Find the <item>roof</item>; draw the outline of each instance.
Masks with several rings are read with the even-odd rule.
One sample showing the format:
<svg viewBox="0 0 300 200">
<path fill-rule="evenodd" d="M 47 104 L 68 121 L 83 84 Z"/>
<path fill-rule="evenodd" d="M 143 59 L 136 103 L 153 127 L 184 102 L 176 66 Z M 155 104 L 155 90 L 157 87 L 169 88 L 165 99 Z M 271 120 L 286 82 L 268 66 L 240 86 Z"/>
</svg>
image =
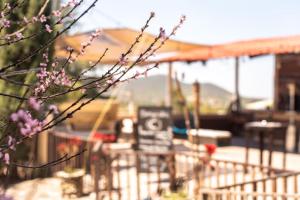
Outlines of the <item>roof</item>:
<svg viewBox="0 0 300 200">
<path fill-rule="evenodd" d="M 102 60 L 101 63 L 106 64 L 111 64 L 117 62 L 120 58 L 122 53 L 126 52 L 129 47 L 133 43 L 140 32 L 132 29 L 126 28 L 116 28 L 112 29 L 103 29 L 100 37 L 93 41 L 92 45 L 86 49 L 86 53 L 79 57 L 79 61 L 97 61 L 107 47 L 109 49 L 106 55 Z M 83 33 L 70 36 L 64 36 L 57 40 L 55 47 L 55 53 L 57 57 L 64 58 L 68 57 L 68 53 L 66 50 L 67 47 L 72 47 L 75 51 L 79 51 L 82 43 L 87 42 L 91 32 Z M 188 51 L 201 48 L 206 47 L 206 45 L 202 45 L 185 42 L 174 40 L 169 40 L 156 52 L 159 54 L 163 54 L 174 53 L 180 51 Z M 134 57 L 138 55 L 149 46 L 156 36 L 145 32 L 140 41 L 135 47 L 132 52 L 130 56 Z"/>
<path fill-rule="evenodd" d="M 297 36 L 278 37 L 241 41 L 223 44 L 207 46 L 202 48 L 196 49 L 191 50 L 186 52 L 178 52 L 177 54 L 163 59 L 157 60 L 159 62 L 164 62 L 185 61 L 189 62 L 196 61 L 205 61 L 210 59 L 223 58 L 245 56 L 255 56 L 271 54 L 300 53 L 300 35 L 295 35 Z"/>
</svg>

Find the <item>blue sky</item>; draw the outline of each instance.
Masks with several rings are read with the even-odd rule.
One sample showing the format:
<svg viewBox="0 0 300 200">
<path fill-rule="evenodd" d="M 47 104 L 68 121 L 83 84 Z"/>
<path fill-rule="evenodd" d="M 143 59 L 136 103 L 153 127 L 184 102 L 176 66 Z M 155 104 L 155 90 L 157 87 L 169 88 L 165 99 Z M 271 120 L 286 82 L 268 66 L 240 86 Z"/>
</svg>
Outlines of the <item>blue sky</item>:
<svg viewBox="0 0 300 200">
<path fill-rule="evenodd" d="M 83 19 L 80 22 L 74 30 L 77 31 L 88 31 L 96 28 L 119 27 L 127 27 L 138 29 L 142 26 L 152 10 L 157 14 L 147 31 L 157 34 L 160 26 L 170 30 L 182 14 L 187 15 L 187 20 L 183 26 L 178 32 L 174 39 L 205 44 L 213 44 L 254 38 L 291 35 L 300 34 L 300 1 L 294 0 L 228 0 L 137 0 L 100 0 L 95 8 Z M 264 56 L 253 59 L 243 58 L 241 64 L 241 81 L 240 90 L 242 95 L 247 96 L 272 98 L 273 92 L 273 78 L 274 58 L 271 56 Z M 175 69 L 180 73 L 185 72 L 187 82 L 192 82 L 197 79 L 201 82 L 210 82 L 232 91 L 234 87 L 233 70 L 233 61 L 229 59 L 209 61 L 204 67 L 201 63 L 196 63 L 189 65 L 181 63 L 175 64 Z M 161 69 L 153 72 L 154 74 L 161 73 L 166 73 L 166 67 L 161 65 Z M 92 0 L 86 0 L 87 5 Z"/>
</svg>

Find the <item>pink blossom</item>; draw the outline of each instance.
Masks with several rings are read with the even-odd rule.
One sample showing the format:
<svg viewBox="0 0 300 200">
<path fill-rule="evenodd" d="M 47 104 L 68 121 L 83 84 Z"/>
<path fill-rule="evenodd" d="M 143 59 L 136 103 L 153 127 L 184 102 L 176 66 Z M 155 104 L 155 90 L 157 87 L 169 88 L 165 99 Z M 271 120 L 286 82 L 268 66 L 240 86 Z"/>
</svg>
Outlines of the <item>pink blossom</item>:
<svg viewBox="0 0 300 200">
<path fill-rule="evenodd" d="M 113 80 L 110 79 L 105 82 L 108 84 L 113 84 Z"/>
<path fill-rule="evenodd" d="M 121 66 L 122 65 L 126 65 L 128 62 L 127 57 L 126 59 L 124 54 L 122 54 L 119 60 Z"/>
<path fill-rule="evenodd" d="M 10 119 L 14 122 L 18 121 L 19 117 L 17 113 L 13 113 L 10 115 Z"/>
<path fill-rule="evenodd" d="M 5 28 L 9 28 L 11 26 L 11 22 L 10 21 L 6 19 L 2 19 L 1 21 L 1 25 Z"/>
<path fill-rule="evenodd" d="M 54 62 L 50 65 L 54 68 L 58 65 L 58 62 Z"/>
<path fill-rule="evenodd" d="M 141 75 L 141 73 L 137 71 L 136 72 L 134 76 L 137 78 Z"/>
<path fill-rule="evenodd" d="M 68 46 L 67 48 L 67 52 L 68 50 L 69 52 L 73 51 L 73 48 Z"/>
<path fill-rule="evenodd" d="M 47 32 L 49 33 L 53 32 L 52 31 L 51 27 L 47 24 L 45 26 Z"/>
<path fill-rule="evenodd" d="M 159 37 L 163 39 L 167 39 L 166 38 L 165 28 L 164 30 L 161 26 L 160 30 Z"/>
<path fill-rule="evenodd" d="M 54 16 L 59 17 L 61 15 L 61 11 L 59 10 L 55 10 L 52 12 Z"/>
<path fill-rule="evenodd" d="M 17 32 L 16 35 L 17 40 L 18 39 L 22 39 L 24 37 L 22 33 L 21 32 Z"/>
<path fill-rule="evenodd" d="M 47 21 L 47 19 L 45 15 L 41 15 L 40 18 L 40 22 L 42 22 L 42 23 Z"/>
<path fill-rule="evenodd" d="M 46 78 L 48 75 L 48 73 L 45 67 L 44 68 L 43 66 L 37 74 L 38 79 L 41 79 L 39 80 Z M 44 63 L 39 64 L 42 65 L 40 64 L 44 65 Z"/>
<path fill-rule="evenodd" d="M 39 101 L 35 98 L 34 97 L 30 97 L 28 101 L 28 104 L 33 110 L 38 111 L 41 109 L 41 101 Z"/>
<path fill-rule="evenodd" d="M 13 150 L 15 150 L 15 147 L 16 141 L 13 137 L 9 136 L 8 137 L 8 142 L 7 143 L 9 148 Z"/>
<path fill-rule="evenodd" d="M 102 32 L 102 30 L 100 29 L 95 29 L 97 30 L 93 33 L 92 34 L 93 39 L 94 38 L 100 36 L 100 35 Z"/>
<path fill-rule="evenodd" d="M 32 22 L 37 22 L 38 20 L 38 18 L 34 16 L 32 19 Z"/>
<path fill-rule="evenodd" d="M 47 53 L 43 53 L 42 55 L 44 59 L 48 58 L 48 54 Z"/>
<path fill-rule="evenodd" d="M 40 63 L 40 66 L 43 67 L 47 67 L 47 63 Z"/>
<path fill-rule="evenodd" d="M 59 113 L 58 110 L 57 106 L 52 104 L 53 105 L 49 105 L 48 110 L 49 108 L 49 111 L 55 114 L 58 114 Z"/>
<path fill-rule="evenodd" d="M 19 129 L 19 131 L 21 135 L 29 137 L 38 133 L 41 131 L 44 124 L 44 122 L 37 119 L 32 118 L 32 117 L 29 111 L 26 111 L 21 109 L 16 112 L 17 116 L 17 121 L 14 121 Z"/>
<path fill-rule="evenodd" d="M 86 93 L 86 89 L 84 88 L 80 90 L 82 94 L 85 94 Z"/>
<path fill-rule="evenodd" d="M 68 3 L 68 5 L 73 7 L 79 4 L 76 0 L 70 0 Z"/>
</svg>

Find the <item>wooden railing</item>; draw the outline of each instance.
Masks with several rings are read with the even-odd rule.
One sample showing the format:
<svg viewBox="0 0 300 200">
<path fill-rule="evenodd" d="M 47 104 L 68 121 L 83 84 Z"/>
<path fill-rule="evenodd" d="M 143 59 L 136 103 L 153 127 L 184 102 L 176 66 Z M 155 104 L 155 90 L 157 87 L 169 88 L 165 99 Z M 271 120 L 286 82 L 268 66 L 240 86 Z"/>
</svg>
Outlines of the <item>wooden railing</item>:
<svg viewBox="0 0 300 200">
<path fill-rule="evenodd" d="M 205 152 L 183 151 L 177 151 L 150 153 L 139 151 L 128 150 L 116 151 L 116 150 L 105 153 L 93 149 L 94 143 L 84 141 L 79 145 L 79 149 L 87 148 L 87 152 L 68 163 L 53 167 L 52 172 L 61 170 L 67 165 L 77 168 L 85 168 L 87 172 L 91 174 L 93 181 L 93 190 L 96 194 L 97 198 L 106 197 L 106 199 L 129 199 L 142 199 L 162 195 L 171 188 L 184 190 L 188 198 L 211 195 L 208 191 L 227 192 L 230 197 L 236 196 L 233 199 L 241 199 L 246 196 L 253 199 L 258 196 L 266 198 L 281 193 L 286 196 L 289 188 L 290 179 L 294 179 L 293 187 L 298 190 L 298 174 L 284 170 L 257 165 L 218 159 L 207 158 Z M 48 147 L 54 147 L 62 142 L 70 143 L 70 138 L 63 138 L 55 136 L 48 141 L 52 144 Z M 52 149 L 50 157 L 53 160 L 59 157 L 56 149 Z M 254 194 L 251 198 L 249 196 L 248 191 Z M 280 179 L 284 180 L 281 187 Z"/>
<path fill-rule="evenodd" d="M 299 180 L 300 172 L 288 172 L 277 175 L 273 175 L 269 177 L 264 178 L 257 180 L 240 183 L 218 188 L 218 189 L 232 191 L 240 191 L 250 193 L 259 193 L 257 192 L 264 194 L 277 194 L 272 198 L 277 200 L 277 196 L 280 196 L 282 200 L 283 199 L 287 199 L 287 196 L 289 196 L 288 200 L 289 199 L 296 199 L 300 198 L 292 195 L 297 195 L 299 192 Z"/>
<path fill-rule="evenodd" d="M 50 174 L 52 174 L 57 171 L 63 170 L 65 167 L 78 168 L 86 168 L 90 166 L 91 157 L 91 153 L 92 143 L 83 140 L 76 146 L 78 147 L 77 152 L 81 151 L 86 148 L 86 152 L 82 155 L 75 157 L 75 158 L 68 161 L 52 167 L 51 168 Z M 50 162 L 58 159 L 62 157 L 63 156 L 59 151 L 59 145 L 63 144 L 67 146 L 71 146 L 73 138 L 75 137 L 60 136 L 55 134 L 51 132 L 49 132 L 48 137 L 48 162 Z"/>
<path fill-rule="evenodd" d="M 282 199 L 291 200 L 299 200 L 300 198 L 300 194 L 294 193 L 296 194 L 281 193 L 277 193 L 271 192 L 267 193 L 261 192 L 253 192 L 239 191 L 235 191 L 223 189 L 224 190 L 218 189 L 202 189 L 199 193 L 197 200 L 284 200 Z"/>
<path fill-rule="evenodd" d="M 216 160 L 212 159 L 207 161 L 203 153 L 183 152 L 178 152 L 174 151 L 165 153 L 149 153 L 138 151 L 129 151 L 115 152 L 110 152 L 111 166 L 105 170 L 112 170 L 109 172 L 100 170 L 101 163 L 95 163 L 95 171 L 102 171 L 98 175 L 94 176 L 96 185 L 95 190 L 97 195 L 104 194 L 109 195 L 109 199 L 143 199 L 157 195 L 161 195 L 165 191 L 169 191 L 173 179 L 178 188 L 184 189 L 189 197 L 198 196 L 199 191 L 203 188 L 217 188 L 245 182 L 257 181 L 264 177 L 267 177 L 270 171 L 274 174 L 284 173 L 285 171 L 257 165 L 248 164 L 247 166 L 243 163 L 230 161 Z M 171 159 L 175 156 L 175 172 L 170 173 Z M 104 181 L 110 182 L 104 187 L 98 187 L 105 184 L 99 182 Z M 108 179 L 110 173 L 115 178 Z M 244 173 L 246 168 L 248 173 Z"/>
<path fill-rule="evenodd" d="M 237 162 L 225 160 L 212 159 L 210 162 L 210 165 L 203 163 L 200 164 L 205 167 L 200 174 L 203 174 L 203 184 L 200 186 L 207 188 L 218 188 L 241 183 L 248 181 L 252 181 L 267 177 L 271 174 L 280 174 L 288 171 L 286 170 L 277 169 L 269 167 L 251 164 L 246 164 L 241 162 Z"/>
</svg>

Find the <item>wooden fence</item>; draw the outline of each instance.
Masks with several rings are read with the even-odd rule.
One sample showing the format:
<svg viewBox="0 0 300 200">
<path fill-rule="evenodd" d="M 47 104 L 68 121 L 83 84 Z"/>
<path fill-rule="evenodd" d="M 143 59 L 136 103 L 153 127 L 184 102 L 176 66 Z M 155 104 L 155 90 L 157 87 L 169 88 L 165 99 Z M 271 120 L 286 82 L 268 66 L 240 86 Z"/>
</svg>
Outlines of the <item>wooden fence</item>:
<svg viewBox="0 0 300 200">
<path fill-rule="evenodd" d="M 150 153 L 139 151 L 128 150 L 104 152 L 94 150 L 95 143 L 82 141 L 78 147 L 80 149 L 87 148 L 86 153 L 65 164 L 56 166 L 51 170 L 54 172 L 61 170 L 67 165 L 77 168 L 83 168 L 91 175 L 93 182 L 93 190 L 96 194 L 96 199 L 123 200 L 136 200 L 153 199 L 158 196 L 166 197 L 170 194 L 170 189 L 176 190 L 184 195 L 184 199 L 197 199 L 201 198 L 216 199 L 269 199 L 297 199 L 299 196 L 290 196 L 297 194 L 299 183 L 298 173 L 263 166 L 230 161 L 224 160 L 210 159 L 206 157 L 205 152 L 181 151 L 172 151 L 164 153 Z M 53 136 L 49 141 L 49 145 L 52 149 L 49 153 L 49 157 L 52 161 L 60 156 L 54 148 L 61 142 L 70 143 L 71 138 Z M 290 189 L 293 184 L 294 193 Z"/>
</svg>

